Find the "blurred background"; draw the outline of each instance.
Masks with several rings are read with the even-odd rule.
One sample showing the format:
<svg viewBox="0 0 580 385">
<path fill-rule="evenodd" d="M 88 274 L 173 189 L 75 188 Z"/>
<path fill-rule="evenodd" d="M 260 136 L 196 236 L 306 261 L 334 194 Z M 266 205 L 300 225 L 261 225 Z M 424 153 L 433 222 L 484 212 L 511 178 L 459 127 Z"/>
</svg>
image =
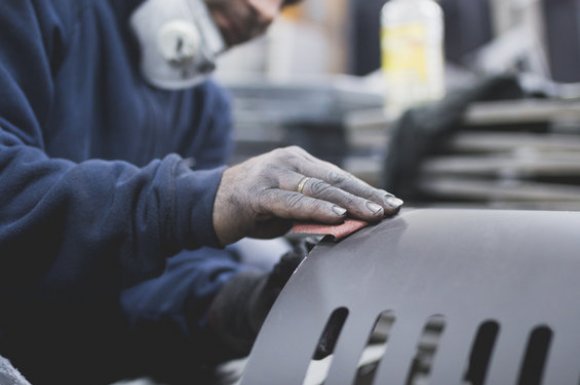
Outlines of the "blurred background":
<svg viewBox="0 0 580 385">
<path fill-rule="evenodd" d="M 411 106 L 397 115 L 385 112 L 390 86 L 381 67 L 381 14 L 386 0 L 306 0 L 301 4 L 287 8 L 265 36 L 225 54 L 218 64 L 217 78 L 232 92 L 235 105 L 237 151 L 232 163 L 279 146 L 298 144 L 318 156 L 341 166 L 374 185 L 386 188 L 415 206 L 473 206 L 477 207 L 580 210 L 580 38 L 580 0 L 437 0 L 442 12 L 445 97 Z"/>
</svg>

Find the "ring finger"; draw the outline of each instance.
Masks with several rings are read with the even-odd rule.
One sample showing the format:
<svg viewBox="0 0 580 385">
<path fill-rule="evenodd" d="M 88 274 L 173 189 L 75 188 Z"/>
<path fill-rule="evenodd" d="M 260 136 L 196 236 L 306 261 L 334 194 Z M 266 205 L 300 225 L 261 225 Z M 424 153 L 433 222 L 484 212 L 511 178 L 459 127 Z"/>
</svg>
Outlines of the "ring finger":
<svg viewBox="0 0 580 385">
<path fill-rule="evenodd" d="M 372 221 L 381 220 L 384 216 L 384 209 L 379 205 L 366 199 L 357 196 L 334 186 L 322 180 L 316 178 L 306 177 L 298 173 L 293 173 L 288 179 L 288 184 L 280 187 L 284 189 L 298 192 L 310 197 L 334 203 L 348 210 L 349 214 L 353 217 Z"/>
</svg>

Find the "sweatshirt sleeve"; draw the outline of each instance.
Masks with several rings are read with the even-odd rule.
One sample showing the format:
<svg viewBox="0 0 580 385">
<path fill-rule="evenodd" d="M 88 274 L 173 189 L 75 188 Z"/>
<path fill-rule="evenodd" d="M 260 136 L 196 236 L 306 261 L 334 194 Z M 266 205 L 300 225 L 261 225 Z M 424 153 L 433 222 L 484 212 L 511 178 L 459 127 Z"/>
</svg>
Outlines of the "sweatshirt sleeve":
<svg viewBox="0 0 580 385">
<path fill-rule="evenodd" d="M 227 91 L 213 81 L 207 81 L 203 90 L 205 98 L 210 97 L 209 103 L 213 106 L 214 114 L 209 114 L 210 124 L 206 125 L 210 127 L 205 134 L 202 141 L 198 142 L 195 147 L 195 169 L 209 169 L 221 166 L 227 164 L 231 161 L 234 148 L 233 132 L 232 99 L 228 91 Z"/>
<path fill-rule="evenodd" d="M 62 50 L 58 19 L 50 9 L 50 2 L 21 0 L 4 2 L 0 6 L 0 287 L 40 287 L 45 295 L 81 296 L 129 285 L 161 271 L 164 259 L 182 249 L 218 245 L 212 224 L 213 204 L 223 169 L 192 172 L 180 157 L 172 155 L 139 168 L 125 162 L 94 160 L 78 163 L 49 157 L 45 152 L 43 124 L 49 112 L 54 90 L 52 78 L 58 64 L 57 50 Z"/>
</svg>

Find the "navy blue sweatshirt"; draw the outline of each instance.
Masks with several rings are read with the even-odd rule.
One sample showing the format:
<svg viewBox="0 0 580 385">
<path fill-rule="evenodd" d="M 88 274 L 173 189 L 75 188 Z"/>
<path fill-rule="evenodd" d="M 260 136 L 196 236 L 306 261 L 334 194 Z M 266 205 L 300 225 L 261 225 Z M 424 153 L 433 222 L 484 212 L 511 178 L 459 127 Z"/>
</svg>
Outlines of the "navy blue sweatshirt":
<svg viewBox="0 0 580 385">
<path fill-rule="evenodd" d="M 166 258 L 182 250 L 218 245 L 212 222 L 213 202 L 223 169 L 219 168 L 231 146 L 229 138 L 231 122 L 227 98 L 215 84 L 208 82 L 191 90 L 175 92 L 157 90 L 147 85 L 138 72 L 139 50 L 129 30 L 128 17 L 140 0 L 7 0 L 0 3 L 0 352 L 15 357 L 33 356 L 32 351 L 47 352 L 53 349 L 42 338 L 50 328 L 58 329 L 65 314 L 79 326 L 75 334 L 79 339 L 106 329 L 107 323 L 125 322 L 120 314 L 110 310 L 118 304 L 120 291 L 163 271 Z M 100 308 L 109 314 L 98 329 L 91 332 L 83 322 L 93 319 Z M 13 338 L 12 329 L 27 330 L 28 341 Z M 198 170 L 191 171 L 192 158 Z M 52 368 L 57 378 L 60 370 Z M 39 346 L 26 346 L 37 341 Z"/>
</svg>

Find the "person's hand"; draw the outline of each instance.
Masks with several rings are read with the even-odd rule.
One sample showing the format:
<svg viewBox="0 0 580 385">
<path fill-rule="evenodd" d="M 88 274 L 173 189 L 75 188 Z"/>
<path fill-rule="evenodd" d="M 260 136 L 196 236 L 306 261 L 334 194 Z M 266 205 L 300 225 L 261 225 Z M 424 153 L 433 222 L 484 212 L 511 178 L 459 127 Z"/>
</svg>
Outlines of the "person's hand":
<svg viewBox="0 0 580 385">
<path fill-rule="evenodd" d="M 298 147 L 291 147 L 272 151 L 225 170 L 215 199 L 213 217 L 214 229 L 219 240 L 224 245 L 234 242 L 244 237 L 271 238 L 282 235 L 288 231 L 294 221 L 318 222 L 328 224 L 341 224 L 347 216 L 371 222 L 377 222 L 384 218 L 397 213 L 404 202 L 385 191 L 374 188 L 337 167 L 314 157 Z"/>
<path fill-rule="evenodd" d="M 284 2 L 281 0 L 205 0 L 211 15 L 221 32 L 228 46 L 234 46 L 245 42 L 265 32 L 268 27 L 279 13 L 281 7 Z"/>
</svg>

